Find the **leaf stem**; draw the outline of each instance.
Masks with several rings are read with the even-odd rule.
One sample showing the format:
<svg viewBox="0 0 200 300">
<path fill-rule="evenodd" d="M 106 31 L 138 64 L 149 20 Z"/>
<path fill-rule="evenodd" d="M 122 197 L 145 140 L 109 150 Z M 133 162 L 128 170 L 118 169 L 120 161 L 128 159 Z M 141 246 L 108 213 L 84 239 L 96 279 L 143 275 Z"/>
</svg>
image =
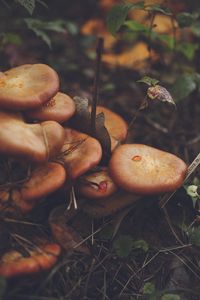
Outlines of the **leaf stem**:
<svg viewBox="0 0 200 300">
<path fill-rule="evenodd" d="M 136 120 L 139 115 L 140 111 L 147 107 L 148 106 L 147 97 L 147 95 L 142 101 L 140 104 L 140 105 L 135 113 L 132 118 L 128 126 L 128 133 L 129 133 L 132 128 L 132 127 Z M 128 134 L 126 135 L 128 136 Z"/>
</svg>

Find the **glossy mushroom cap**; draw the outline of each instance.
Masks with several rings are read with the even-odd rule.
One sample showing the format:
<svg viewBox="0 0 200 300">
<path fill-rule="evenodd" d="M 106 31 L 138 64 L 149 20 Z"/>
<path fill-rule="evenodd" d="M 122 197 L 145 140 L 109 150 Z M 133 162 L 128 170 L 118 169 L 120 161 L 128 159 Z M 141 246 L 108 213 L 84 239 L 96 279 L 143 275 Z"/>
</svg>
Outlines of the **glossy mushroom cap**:
<svg viewBox="0 0 200 300">
<path fill-rule="evenodd" d="M 41 107 L 31 110 L 25 112 L 25 116 L 32 120 L 38 120 L 42 121 L 51 120 L 59 122 L 57 123 L 62 123 L 66 121 L 72 117 L 75 112 L 75 104 L 72 98 L 71 98 L 66 94 L 59 92 L 58 93 Z"/>
<path fill-rule="evenodd" d="M 61 150 L 61 155 L 65 166 L 67 171 L 70 175 L 72 179 L 76 179 L 78 177 L 82 175 L 90 169 L 97 165 L 100 161 L 102 156 L 102 149 L 100 143 L 96 139 L 89 136 L 85 134 L 69 128 L 65 128 L 65 141 L 63 146 Z"/>
<path fill-rule="evenodd" d="M 29 251 L 30 255 L 27 257 L 23 256 L 20 252 L 14 250 L 10 251 L 2 256 L 0 260 L 0 275 L 8 278 L 28 274 L 32 274 L 50 269 L 56 262 L 61 251 L 60 245 L 56 244 L 47 244 L 40 247 L 37 246 L 37 250 Z"/>
<path fill-rule="evenodd" d="M 116 184 L 122 188 L 133 193 L 143 195 L 152 194 L 156 194 L 174 191 L 182 185 L 187 171 L 187 165 L 179 158 L 172 154 L 156 149 L 152 147 L 140 144 L 127 144 L 119 146 L 114 152 L 109 163 L 109 168 L 111 176 Z"/>
<path fill-rule="evenodd" d="M 24 200 L 27 201 L 38 199 L 42 197 L 46 196 L 60 188 L 64 183 L 66 179 L 66 172 L 63 166 L 57 163 L 56 163 L 51 162 L 44 165 L 41 165 L 34 169 L 29 180 L 25 183 L 24 184 L 21 189 L 21 195 Z"/>
<path fill-rule="evenodd" d="M 113 150 L 118 144 L 118 143 L 123 141 L 126 139 L 128 126 L 124 119 L 123 118 L 117 114 L 106 108 L 102 106 L 97 106 L 97 114 L 103 112 L 105 117 L 105 126 L 107 129 L 110 135 L 111 139 L 111 150 Z"/>
<path fill-rule="evenodd" d="M 6 109 L 17 110 L 23 110 L 32 108 L 40 106 L 54 96 L 58 92 L 59 86 L 59 79 L 57 74 L 52 68 L 47 65 L 43 64 L 28 64 L 13 68 L 5 72 L 0 77 L 0 108 Z"/>
<path fill-rule="evenodd" d="M 81 195 L 87 198 L 91 199 L 102 198 L 110 196 L 112 194 L 117 191 L 117 187 L 110 176 L 106 167 L 102 168 L 100 169 L 102 170 L 92 172 L 88 174 L 82 176 L 78 182 L 77 187 L 80 194 Z"/>
<path fill-rule="evenodd" d="M 66 172 L 63 166 L 57 163 L 50 162 L 46 164 L 37 166 L 31 171 L 30 178 L 27 178 L 27 182 L 25 179 L 22 185 L 18 185 L 13 182 L 13 188 L 11 183 L 11 192 L 7 188 L 0 190 L 0 210 L 8 211 L 14 213 L 17 211 L 19 211 L 25 214 L 30 212 L 33 208 L 35 206 L 38 204 L 38 200 L 47 196 L 62 187 L 66 179 Z"/>
<path fill-rule="evenodd" d="M 6 155 L 31 161 L 42 162 L 46 161 L 50 158 L 54 157 L 58 153 L 62 146 L 64 142 L 64 130 L 61 125 L 54 121 L 46 121 L 39 124 L 28 124 L 24 122 L 20 114 L 16 114 L 11 112 L 5 111 L 0 111 L 0 153 Z"/>
</svg>

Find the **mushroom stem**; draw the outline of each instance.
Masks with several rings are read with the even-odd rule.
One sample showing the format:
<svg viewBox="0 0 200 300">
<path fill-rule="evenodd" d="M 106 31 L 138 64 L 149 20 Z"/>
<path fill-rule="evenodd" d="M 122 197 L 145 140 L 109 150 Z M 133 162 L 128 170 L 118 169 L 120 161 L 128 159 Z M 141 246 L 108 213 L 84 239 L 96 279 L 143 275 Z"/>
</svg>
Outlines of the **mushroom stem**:
<svg viewBox="0 0 200 300">
<path fill-rule="evenodd" d="M 147 100 L 147 96 L 145 96 L 145 98 L 141 101 L 140 105 L 133 116 L 132 117 L 132 118 L 128 126 L 128 130 L 126 140 L 127 142 L 128 136 L 129 134 L 135 121 L 139 115 L 140 111 L 146 108 L 148 104 Z"/>
<path fill-rule="evenodd" d="M 76 197 L 74 189 L 74 186 L 71 187 L 70 196 L 70 200 L 69 204 L 67 208 L 67 210 L 70 210 L 73 203 L 73 205 L 75 210 L 79 209 L 78 208 Z"/>
<path fill-rule="evenodd" d="M 96 59 L 95 76 L 94 80 L 93 95 L 92 107 L 91 116 L 91 133 L 94 138 L 96 134 L 96 109 L 98 101 L 99 91 L 100 72 L 101 63 L 101 59 L 103 50 L 104 40 L 102 37 L 99 37 L 96 52 L 97 54 Z"/>
</svg>

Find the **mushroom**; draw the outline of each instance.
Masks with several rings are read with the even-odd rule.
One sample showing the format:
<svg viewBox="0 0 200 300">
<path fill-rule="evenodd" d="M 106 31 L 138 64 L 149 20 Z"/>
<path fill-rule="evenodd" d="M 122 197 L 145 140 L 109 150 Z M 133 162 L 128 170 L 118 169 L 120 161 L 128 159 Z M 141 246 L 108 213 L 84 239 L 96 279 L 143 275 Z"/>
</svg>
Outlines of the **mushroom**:
<svg viewBox="0 0 200 300">
<path fill-rule="evenodd" d="M 29 256 L 27 257 L 18 251 L 12 250 L 3 255 L 0 260 L 0 275 L 7 278 L 17 276 L 28 274 L 31 274 L 50 269 L 56 262 L 61 251 L 60 245 L 53 243 L 48 243 L 41 246 L 37 246 L 35 250 L 29 251 Z"/>
<path fill-rule="evenodd" d="M 142 197 L 131 193 L 127 193 L 126 191 L 122 190 L 118 190 L 118 191 L 110 196 L 103 198 L 102 198 L 100 202 L 98 199 L 94 199 L 93 201 L 89 201 L 85 202 L 83 207 L 82 208 L 84 212 L 95 218 L 100 218 L 108 216 L 115 213 L 139 200 Z"/>
<path fill-rule="evenodd" d="M 26 178 L 20 185 L 16 182 L 11 182 L 7 185 L 6 181 L 3 188 L 3 184 L 0 193 L 0 206 L 2 211 L 6 209 L 10 211 L 16 211 L 16 207 L 23 213 L 27 213 L 31 211 L 38 201 L 35 201 L 42 198 L 59 189 L 64 183 L 66 179 L 66 174 L 65 170 L 62 165 L 55 163 L 51 162 L 46 164 L 35 167 L 26 181 Z"/>
<path fill-rule="evenodd" d="M 76 179 L 78 177 L 82 175 L 87 171 L 95 166 L 101 161 L 102 151 L 100 143 L 96 139 L 89 136 L 85 134 L 69 128 L 65 128 L 65 141 L 63 146 L 61 150 L 61 158 L 63 161 L 67 171 L 72 179 Z"/>
<path fill-rule="evenodd" d="M 87 198 L 91 199 L 104 198 L 109 196 L 115 192 L 116 192 L 118 188 L 117 187 L 115 183 L 113 181 L 108 172 L 108 168 L 107 167 L 103 167 L 99 169 L 101 170 L 92 170 L 87 174 L 81 176 L 77 184 L 77 187 L 80 194 L 81 195 Z"/>
<path fill-rule="evenodd" d="M 152 49 L 151 53 L 151 57 L 150 55 L 147 44 L 143 42 L 137 42 L 137 43 L 127 50 L 122 53 L 116 54 L 107 53 L 102 56 L 102 60 L 103 62 L 115 67 L 116 66 L 130 68 L 141 71 L 140 70 L 143 68 L 147 68 L 150 56 L 152 60 L 155 61 L 158 59 L 158 55 Z"/>
<path fill-rule="evenodd" d="M 148 146 L 140 144 L 126 144 L 118 147 L 114 152 L 109 163 L 109 168 L 111 176 L 116 184 L 127 191 L 142 195 L 151 194 L 156 194 L 174 191 L 182 185 L 187 171 L 187 165 L 178 157 L 170 153 Z"/>
<path fill-rule="evenodd" d="M 0 152 L 1 154 L 8 155 L 18 158 L 20 158 L 31 161 L 42 162 L 46 161 L 50 158 L 55 157 L 55 156 L 61 148 L 64 142 L 64 130 L 61 125 L 54 121 L 46 121 L 39 124 L 29 124 L 25 123 L 19 113 L 14 113 L 6 111 L 0 111 L 0 145 L 1 143 Z"/>
<path fill-rule="evenodd" d="M 42 121 L 51 120 L 57 121 L 58 123 L 62 123 L 66 121 L 72 117 L 75 112 L 75 104 L 72 98 L 71 98 L 66 94 L 59 92 L 56 95 L 47 102 L 42 105 L 42 107 L 27 111 L 25 111 L 25 116 L 32 120 L 38 120 Z"/>
<path fill-rule="evenodd" d="M 4 109 L 23 110 L 41 106 L 42 104 L 46 102 L 51 98 L 58 92 L 59 86 L 59 79 L 57 74 L 52 68 L 47 65 L 43 64 L 27 64 L 25 65 L 19 66 L 11 69 L 5 72 L 0 77 L 0 107 Z"/>
</svg>

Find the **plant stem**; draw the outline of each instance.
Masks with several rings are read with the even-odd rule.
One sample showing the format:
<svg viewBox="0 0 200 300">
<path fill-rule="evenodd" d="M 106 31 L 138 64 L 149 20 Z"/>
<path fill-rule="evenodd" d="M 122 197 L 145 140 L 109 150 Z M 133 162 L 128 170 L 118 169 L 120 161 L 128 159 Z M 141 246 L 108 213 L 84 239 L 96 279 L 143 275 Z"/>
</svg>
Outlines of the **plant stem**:
<svg viewBox="0 0 200 300">
<path fill-rule="evenodd" d="M 132 128 L 132 127 L 140 112 L 142 110 L 147 107 L 148 103 L 147 102 L 147 97 L 145 97 L 141 103 L 139 107 L 134 115 L 131 120 L 128 126 L 128 133 Z"/>
<path fill-rule="evenodd" d="M 92 136 L 95 136 L 96 134 L 96 109 L 98 101 L 99 93 L 99 88 L 100 74 L 101 60 L 103 49 L 104 40 L 101 36 L 100 38 L 99 36 L 96 51 L 96 59 L 95 74 L 93 90 L 92 108 L 91 113 L 91 132 Z"/>
</svg>

